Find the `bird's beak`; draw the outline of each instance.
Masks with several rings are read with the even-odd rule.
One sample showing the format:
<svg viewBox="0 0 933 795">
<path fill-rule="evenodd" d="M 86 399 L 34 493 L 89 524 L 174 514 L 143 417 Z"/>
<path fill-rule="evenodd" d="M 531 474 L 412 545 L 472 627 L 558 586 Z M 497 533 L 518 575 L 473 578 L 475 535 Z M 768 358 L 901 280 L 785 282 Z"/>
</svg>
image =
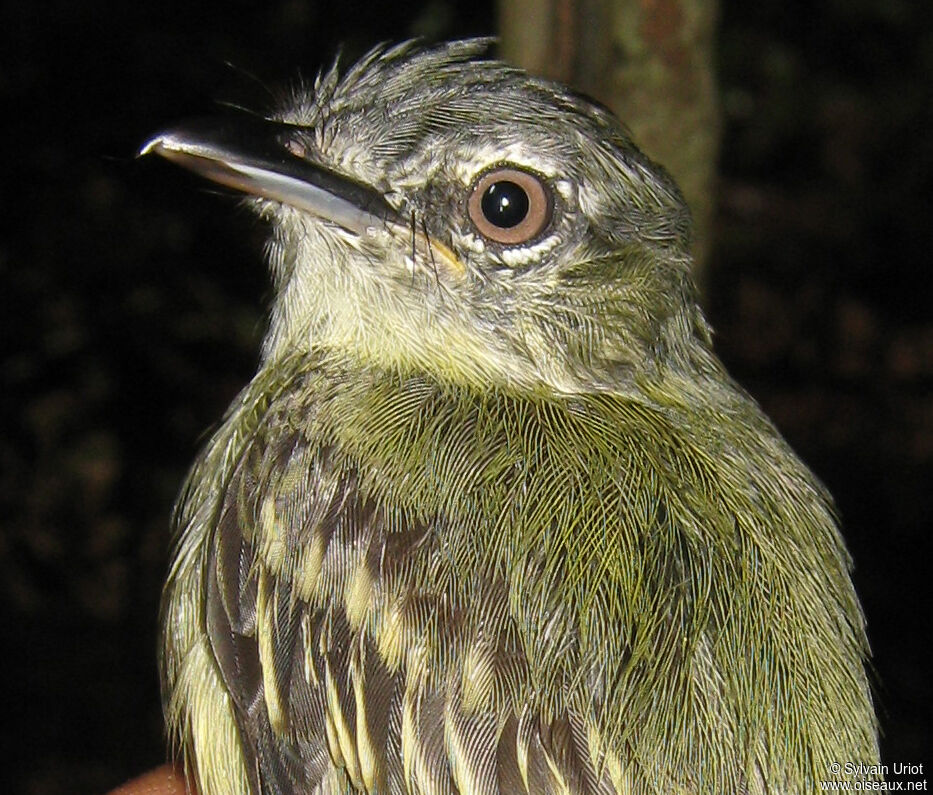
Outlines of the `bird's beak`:
<svg viewBox="0 0 933 795">
<path fill-rule="evenodd" d="M 315 215 L 361 236 L 369 236 L 384 230 L 430 262 L 435 270 L 440 266 L 453 277 L 462 278 L 467 270 L 457 256 L 441 242 L 415 233 L 414 222 L 410 223 L 386 201 L 385 196 L 373 187 L 332 171 L 303 157 L 303 146 L 295 132 L 302 129 L 286 123 L 245 116 L 238 118 L 202 118 L 183 123 L 154 136 L 140 148 L 139 155 L 158 154 L 213 181 L 246 193 L 282 203 Z"/>
<path fill-rule="evenodd" d="M 246 193 L 279 202 L 313 214 L 361 236 L 386 226 L 405 227 L 405 221 L 378 190 L 320 166 L 300 156 L 295 126 L 253 117 L 230 118 L 205 118 L 188 121 L 155 135 L 140 148 L 139 155 L 158 154 L 213 181 Z"/>
</svg>

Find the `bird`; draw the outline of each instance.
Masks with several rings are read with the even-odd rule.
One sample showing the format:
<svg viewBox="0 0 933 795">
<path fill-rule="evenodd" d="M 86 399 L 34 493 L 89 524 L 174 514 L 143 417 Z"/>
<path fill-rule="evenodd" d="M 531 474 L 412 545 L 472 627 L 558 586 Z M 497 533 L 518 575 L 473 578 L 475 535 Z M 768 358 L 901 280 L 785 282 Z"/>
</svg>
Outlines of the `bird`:
<svg viewBox="0 0 933 795">
<path fill-rule="evenodd" d="M 690 213 L 673 179 L 639 150 L 622 123 L 598 102 L 492 58 L 486 38 L 431 45 L 415 42 L 379 46 L 349 68 L 335 66 L 287 89 L 268 113 L 219 115 L 169 126 L 141 147 L 237 192 L 270 229 L 266 252 L 274 293 L 258 369 L 193 465 L 176 507 L 174 548 L 163 597 L 160 668 L 169 743 L 200 795 L 366 793 L 481 794 L 805 793 L 839 774 L 839 764 L 877 765 L 879 753 L 865 625 L 832 498 L 717 357 L 692 274 Z"/>
</svg>

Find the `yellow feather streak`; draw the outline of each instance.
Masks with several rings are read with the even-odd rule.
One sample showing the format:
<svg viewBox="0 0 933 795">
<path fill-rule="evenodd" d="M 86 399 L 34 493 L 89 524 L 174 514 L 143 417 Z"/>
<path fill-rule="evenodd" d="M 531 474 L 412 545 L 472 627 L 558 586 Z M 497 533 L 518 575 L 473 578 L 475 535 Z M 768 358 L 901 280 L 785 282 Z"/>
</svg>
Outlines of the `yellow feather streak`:
<svg viewBox="0 0 933 795">
<path fill-rule="evenodd" d="M 187 716 L 186 745 L 188 749 L 196 749 L 193 760 L 200 786 L 205 792 L 229 793 L 229 795 L 252 795 L 238 727 L 236 723 L 232 701 L 220 677 L 207 639 L 203 638 L 200 642 L 190 647 L 178 676 L 169 709 L 169 714 L 179 714 L 182 709 Z"/>
<path fill-rule="evenodd" d="M 336 747 L 331 741 L 331 754 L 338 765 L 342 763 L 355 787 L 362 788 L 362 775 L 356 745 L 345 715 L 340 703 L 338 687 L 329 663 L 325 657 L 324 671 L 325 675 L 325 688 L 328 719 L 332 726 L 333 736 L 336 741 Z"/>
<path fill-rule="evenodd" d="M 260 568 L 257 593 L 256 629 L 259 653 L 262 670 L 264 696 L 270 725 L 276 733 L 285 733 L 288 724 L 287 713 L 283 706 L 275 676 L 276 672 L 274 646 L 277 629 L 275 619 L 274 587 L 269 575 L 264 568 Z"/>
<path fill-rule="evenodd" d="M 358 654 L 352 657 L 350 671 L 356 709 L 356 743 L 361 779 L 366 792 L 375 792 L 381 788 L 383 777 L 383 772 L 380 765 L 380 751 L 373 744 L 369 729 L 369 723 L 367 717 L 367 701 L 365 697 L 365 678 L 363 670 L 364 665 Z"/>
</svg>

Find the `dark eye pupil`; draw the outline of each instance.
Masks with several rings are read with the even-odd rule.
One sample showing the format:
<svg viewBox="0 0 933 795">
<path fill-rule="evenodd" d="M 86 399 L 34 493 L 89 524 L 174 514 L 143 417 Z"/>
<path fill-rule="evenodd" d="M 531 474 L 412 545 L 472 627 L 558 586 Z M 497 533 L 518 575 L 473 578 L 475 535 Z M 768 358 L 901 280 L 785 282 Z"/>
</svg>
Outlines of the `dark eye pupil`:
<svg viewBox="0 0 933 795">
<path fill-rule="evenodd" d="M 522 222 L 528 214 L 529 206 L 529 198 L 524 189 L 514 182 L 504 180 L 492 184 L 485 192 L 482 197 L 481 206 L 483 214 L 490 223 L 500 228 L 511 228 Z"/>
</svg>

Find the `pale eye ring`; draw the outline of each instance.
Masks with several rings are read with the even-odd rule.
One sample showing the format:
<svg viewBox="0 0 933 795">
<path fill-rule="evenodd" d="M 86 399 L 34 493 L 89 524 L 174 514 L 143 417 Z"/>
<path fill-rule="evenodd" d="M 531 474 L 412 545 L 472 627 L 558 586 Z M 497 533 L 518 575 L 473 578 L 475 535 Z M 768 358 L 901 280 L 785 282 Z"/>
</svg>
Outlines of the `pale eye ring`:
<svg viewBox="0 0 933 795">
<path fill-rule="evenodd" d="M 506 245 L 515 245 L 525 243 L 537 237 L 546 227 L 551 219 L 553 204 L 549 188 L 538 175 L 513 167 L 501 166 L 486 172 L 474 183 L 468 202 L 468 212 L 472 222 L 481 235 L 495 242 Z"/>
</svg>

